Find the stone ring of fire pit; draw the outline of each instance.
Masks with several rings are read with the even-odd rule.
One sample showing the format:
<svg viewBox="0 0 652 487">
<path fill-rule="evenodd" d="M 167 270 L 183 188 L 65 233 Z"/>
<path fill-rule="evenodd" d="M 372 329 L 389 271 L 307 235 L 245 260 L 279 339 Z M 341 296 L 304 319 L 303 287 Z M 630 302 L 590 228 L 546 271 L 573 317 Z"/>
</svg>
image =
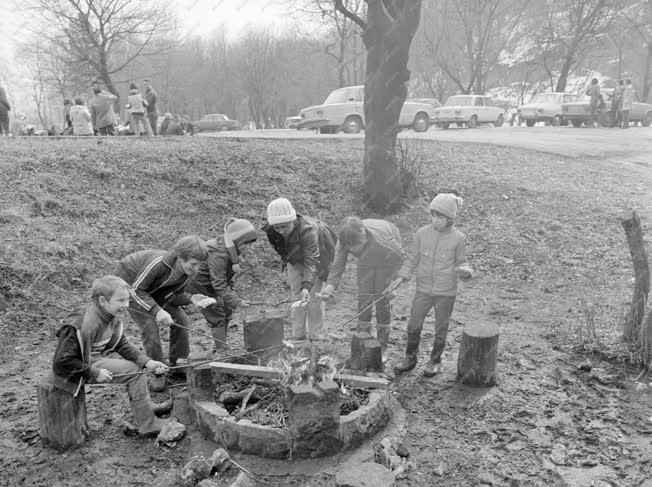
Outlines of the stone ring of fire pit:
<svg viewBox="0 0 652 487">
<path fill-rule="evenodd" d="M 273 368 L 214 362 L 206 365 L 195 367 L 190 376 L 190 400 L 200 429 L 204 435 L 228 449 L 235 449 L 245 453 L 271 458 L 300 458 L 330 455 L 357 446 L 384 427 L 390 421 L 393 399 L 387 387 L 388 380 L 358 376 L 335 375 L 334 380 L 371 389 L 368 403 L 347 415 L 340 416 L 341 397 L 339 385 L 333 381 L 318 382 L 314 385 L 288 385 L 287 395 L 289 418 L 287 427 L 277 427 L 257 424 L 245 419 L 238 421 L 212 399 L 212 393 L 222 374 L 241 375 L 271 379 L 278 377 L 278 372 Z"/>
</svg>

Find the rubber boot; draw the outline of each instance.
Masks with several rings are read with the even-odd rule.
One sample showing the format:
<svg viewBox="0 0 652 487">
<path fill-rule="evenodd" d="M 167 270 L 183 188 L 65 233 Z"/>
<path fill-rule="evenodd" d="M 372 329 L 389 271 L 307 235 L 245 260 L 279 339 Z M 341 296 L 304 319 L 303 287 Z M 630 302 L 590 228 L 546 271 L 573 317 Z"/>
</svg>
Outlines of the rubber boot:
<svg viewBox="0 0 652 487">
<path fill-rule="evenodd" d="M 214 340 L 214 350 L 217 351 L 227 348 L 227 334 L 228 322 L 224 322 L 210 328 L 211 334 Z"/>
<path fill-rule="evenodd" d="M 166 378 L 165 374 L 151 374 L 149 381 L 149 389 L 153 392 L 161 392 L 166 390 Z"/>
<path fill-rule="evenodd" d="M 356 330 L 357 333 L 362 333 L 366 334 L 370 337 L 372 336 L 371 333 L 371 322 L 367 322 L 359 321 L 358 322 Z"/>
<path fill-rule="evenodd" d="M 394 367 L 395 372 L 399 373 L 403 373 L 411 370 L 415 368 L 417 364 L 417 356 L 420 340 L 420 333 L 408 333 L 408 337 L 406 350 L 406 354 L 404 359 L 401 363 Z"/>
<path fill-rule="evenodd" d="M 158 434 L 167 422 L 166 420 L 163 420 L 156 417 L 149 398 L 145 397 L 140 399 L 131 401 L 131 407 L 133 416 L 138 427 L 138 433 L 142 436 L 154 436 Z"/>
<path fill-rule="evenodd" d="M 390 325 L 377 324 L 377 338 L 381 345 L 383 349 L 387 348 L 389 343 L 390 333 Z"/>
<path fill-rule="evenodd" d="M 171 398 L 161 403 L 155 403 L 150 401 L 151 406 L 152 410 L 156 416 L 161 416 L 171 411 L 173 407 L 173 401 Z"/>
<path fill-rule="evenodd" d="M 441 368 L 441 364 L 430 361 L 426 366 L 423 373 L 425 377 L 435 377 L 439 372 Z"/>
</svg>

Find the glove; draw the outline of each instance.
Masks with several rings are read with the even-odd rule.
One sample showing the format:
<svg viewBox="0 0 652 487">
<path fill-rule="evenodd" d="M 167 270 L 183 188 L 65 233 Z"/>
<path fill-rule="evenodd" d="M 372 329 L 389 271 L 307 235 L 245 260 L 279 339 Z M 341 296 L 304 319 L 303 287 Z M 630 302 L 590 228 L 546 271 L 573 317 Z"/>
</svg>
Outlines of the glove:
<svg viewBox="0 0 652 487">
<path fill-rule="evenodd" d="M 310 292 L 308 289 L 302 288 L 300 293 L 301 301 L 304 305 L 309 303 L 311 299 Z"/>
<path fill-rule="evenodd" d="M 162 309 L 157 312 L 156 317 L 156 321 L 161 324 L 170 326 L 174 324 L 174 322 L 170 314 L 166 311 Z"/>
<path fill-rule="evenodd" d="M 246 308 L 250 306 L 250 305 L 251 304 L 244 300 L 241 300 L 238 306 L 238 307 L 242 308 Z"/>
<path fill-rule="evenodd" d="M 317 293 L 316 294 L 317 297 L 323 300 L 327 300 L 333 297 L 334 290 L 334 286 L 330 284 L 328 284 L 323 288 L 321 292 Z"/>
<path fill-rule="evenodd" d="M 112 373 L 109 371 L 105 369 L 99 369 L 99 373 L 97 379 L 96 377 L 96 382 L 101 383 L 105 383 L 110 382 L 113 380 Z"/>
<path fill-rule="evenodd" d="M 165 364 L 161 362 L 153 360 L 149 360 L 145 365 L 145 367 L 149 370 L 154 372 L 155 374 L 160 375 L 164 374 L 168 370 L 168 366 Z"/>
<path fill-rule="evenodd" d="M 190 297 L 192 303 L 197 306 L 201 308 L 204 308 L 208 306 L 216 303 L 216 299 L 200 294 L 195 294 Z"/>
</svg>

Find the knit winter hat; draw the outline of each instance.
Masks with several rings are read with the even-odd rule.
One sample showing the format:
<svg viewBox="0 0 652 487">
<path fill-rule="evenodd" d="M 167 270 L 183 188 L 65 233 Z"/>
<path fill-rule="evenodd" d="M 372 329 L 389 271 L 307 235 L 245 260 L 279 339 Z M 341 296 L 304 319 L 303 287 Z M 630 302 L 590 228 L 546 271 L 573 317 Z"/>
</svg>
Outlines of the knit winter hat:
<svg viewBox="0 0 652 487">
<path fill-rule="evenodd" d="M 236 272 L 240 272 L 239 262 L 238 247 L 257 240 L 258 236 L 257 232 L 252 223 L 244 219 L 229 218 L 224 227 L 224 233 L 223 237 L 225 245 L 233 263 L 233 267 Z"/>
<path fill-rule="evenodd" d="M 269 203 L 267 210 L 267 220 L 270 225 L 292 222 L 296 219 L 296 212 L 289 200 L 285 198 L 278 198 Z"/>
<path fill-rule="evenodd" d="M 456 218 L 457 210 L 463 205 L 463 199 L 452 193 L 443 193 L 437 195 L 430 204 L 429 208 L 442 214 L 454 220 Z"/>
</svg>

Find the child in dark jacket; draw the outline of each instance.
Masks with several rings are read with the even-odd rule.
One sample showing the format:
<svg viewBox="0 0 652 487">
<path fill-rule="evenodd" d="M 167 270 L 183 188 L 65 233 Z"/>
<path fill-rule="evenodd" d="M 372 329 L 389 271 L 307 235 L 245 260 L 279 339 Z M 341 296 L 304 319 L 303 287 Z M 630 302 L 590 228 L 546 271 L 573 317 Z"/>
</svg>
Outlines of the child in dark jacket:
<svg viewBox="0 0 652 487">
<path fill-rule="evenodd" d="M 464 277 L 471 277 L 472 271 L 465 263 L 465 235 L 454 227 L 457 211 L 463 202 L 462 198 L 450 193 L 436 195 L 430 204 L 432 223 L 421 228 L 417 232 L 407 258 L 400 271 L 398 280 L 394 284 L 407 281 L 416 272 L 416 293 L 413 300 L 408 325 L 407 349 L 404 361 L 395 367 L 395 371 L 400 373 L 412 370 L 416 365 L 421 333 L 426 316 L 433 307 L 435 311 L 435 339 L 429 362 L 424 371 L 425 377 L 433 377 L 439 372 L 442 353 L 445 347 L 450 317 L 452 313 L 457 290 L 457 275 Z"/>
<path fill-rule="evenodd" d="M 185 291 L 185 286 L 201 265 L 208 258 L 208 254 L 205 242 L 197 236 L 187 236 L 178 240 L 169 251 L 161 250 L 145 250 L 129 254 L 120 261 L 116 273 L 132 286 L 132 294 L 128 312 L 143 333 L 143 345 L 147 354 L 155 360 L 164 361 L 158 324 L 170 326 L 169 364 L 174 367 L 179 359 L 187 359 L 190 350 L 188 332 L 189 318 L 180 306 L 199 303 L 207 297 L 197 294 L 191 295 Z M 163 390 L 165 383 L 164 378 L 154 377 L 149 385 L 154 390 Z"/>
<path fill-rule="evenodd" d="M 322 339 L 324 304 L 316 295 L 321 290 L 323 283 L 327 280 L 329 268 L 332 262 L 337 238 L 334 230 L 323 222 L 306 216 L 298 215 L 289 200 L 285 198 L 279 198 L 269 203 L 267 210 L 267 223 L 263 228 L 270 243 L 282 259 L 283 269 L 287 268 L 287 277 L 291 290 L 300 305 L 292 307 L 293 336 L 294 340 L 303 340 L 307 337 L 311 340 Z"/>
<path fill-rule="evenodd" d="M 404 259 L 399 230 L 395 225 L 385 220 L 371 219 L 362 220 L 356 217 L 345 217 L 340 230 L 333 263 L 330 270 L 327 284 L 320 294 L 322 298 L 329 298 L 338 286 L 345 269 L 349 253 L 358 258 L 357 275 L 358 297 L 358 331 L 369 333 L 371 329 L 372 308 L 375 301 L 377 329 L 377 338 L 383 347 L 387 346 L 390 333 L 390 302 L 389 293 L 383 293 L 396 276 Z"/>
<path fill-rule="evenodd" d="M 76 310 L 66 317 L 63 325 L 57 333 L 59 339 L 54 358 L 50 379 L 54 386 L 76 396 L 86 382 L 106 383 L 111 382 L 125 384 L 128 392 L 132 411 L 141 435 L 150 435 L 159 433 L 165 422 L 154 415 L 157 413 L 170 411 L 172 404 L 158 405 L 151 402 L 147 386 L 147 380 L 144 374 L 115 377 L 114 376 L 140 372 L 144 367 L 149 370 L 164 373 L 167 368 L 165 364 L 152 359 L 134 347 L 124 335 L 123 324 L 118 316 L 129 307 L 130 287 L 124 280 L 115 276 L 106 276 L 94 281 L 92 288 L 92 300 L 90 304 Z M 110 355 L 116 352 L 121 358 Z"/>
<path fill-rule="evenodd" d="M 198 272 L 192 277 L 186 288 L 188 292 L 206 295 L 216 299 L 215 303 L 202 309 L 202 313 L 206 319 L 214 339 L 214 345 L 216 350 L 226 347 L 227 330 L 230 319 L 234 310 L 239 307 L 248 307 L 247 303 L 236 294 L 233 289 L 233 280 L 236 274 L 240 272 L 239 264 L 241 255 L 247 246 L 257 240 L 258 236 L 255 228 L 249 221 L 242 219 L 230 218 L 224 227 L 223 237 L 207 241 L 208 259 L 200 265 Z"/>
</svg>

